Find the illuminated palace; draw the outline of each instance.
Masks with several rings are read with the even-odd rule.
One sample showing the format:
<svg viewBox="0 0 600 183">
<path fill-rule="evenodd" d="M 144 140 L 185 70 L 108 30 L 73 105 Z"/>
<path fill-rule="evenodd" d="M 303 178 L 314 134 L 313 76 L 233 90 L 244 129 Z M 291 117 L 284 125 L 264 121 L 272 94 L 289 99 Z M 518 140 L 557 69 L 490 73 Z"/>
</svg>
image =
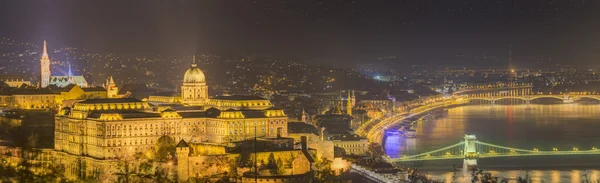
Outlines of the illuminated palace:
<svg viewBox="0 0 600 183">
<path fill-rule="evenodd" d="M 260 97 L 250 96 L 222 96 L 212 99 L 208 99 L 207 88 L 203 73 L 194 62 L 191 68 L 186 71 L 182 88 L 182 102 L 188 102 L 196 105 L 205 104 L 201 107 L 197 108 L 182 107 L 179 111 L 177 107 L 167 106 L 152 107 L 150 103 L 131 98 L 99 99 L 90 99 L 74 104 L 72 108 L 63 108 L 56 117 L 55 140 L 55 149 L 77 155 L 83 155 L 101 159 L 118 157 L 129 152 L 137 152 L 151 148 L 158 139 L 163 136 L 172 136 L 176 141 L 183 140 L 190 142 L 202 142 L 221 143 L 244 140 L 248 138 L 287 136 L 287 117 L 282 110 L 273 108 L 269 100 Z"/>
<path fill-rule="evenodd" d="M 71 108 L 67 107 L 60 110 L 56 116 L 55 123 L 55 153 L 59 154 L 59 162 L 66 165 L 68 176 L 70 171 L 77 171 L 70 176 L 76 176 L 78 171 L 91 171 L 77 169 L 84 164 L 89 167 L 94 167 L 106 169 L 114 162 L 125 157 L 130 157 L 136 153 L 143 153 L 153 150 L 157 141 L 164 136 L 172 137 L 175 141 L 183 141 L 193 143 L 201 143 L 222 144 L 250 139 L 257 137 L 270 138 L 287 136 L 287 126 L 288 118 L 281 109 L 275 109 L 269 100 L 260 97 L 250 96 L 221 96 L 209 99 L 204 74 L 194 62 L 185 74 L 182 89 L 181 102 L 193 106 L 175 105 L 154 105 L 148 102 L 130 98 L 89 99 L 74 104 Z M 152 97 L 165 99 L 159 96 Z"/>
</svg>

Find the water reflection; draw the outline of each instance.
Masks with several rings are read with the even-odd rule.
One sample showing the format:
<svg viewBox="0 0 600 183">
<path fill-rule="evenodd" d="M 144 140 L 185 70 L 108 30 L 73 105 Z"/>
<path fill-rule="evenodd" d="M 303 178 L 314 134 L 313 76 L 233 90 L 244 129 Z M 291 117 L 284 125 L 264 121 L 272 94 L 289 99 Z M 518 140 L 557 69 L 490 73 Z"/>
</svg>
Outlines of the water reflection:
<svg viewBox="0 0 600 183">
<path fill-rule="evenodd" d="M 466 106 L 449 109 L 447 117 L 431 121 L 425 121 L 417 125 L 417 139 L 407 139 L 403 137 L 388 137 L 385 143 L 386 153 L 391 157 L 399 157 L 406 154 L 413 154 L 438 149 L 461 141 L 464 134 L 475 134 L 480 141 L 511 147 L 526 149 L 539 148 L 540 150 L 565 149 L 579 148 L 580 150 L 595 147 L 600 147 L 600 133 L 596 133 L 600 127 L 600 112 L 600 105 L 563 104 L 555 105 L 480 105 Z M 599 177 L 600 157 L 592 155 L 582 157 L 569 156 L 504 158 L 486 159 L 480 159 L 479 163 L 481 167 L 503 177 L 512 178 L 529 175 L 534 182 L 581 182 L 586 176 L 591 181 L 597 181 Z M 434 162 L 425 162 L 422 167 L 440 180 L 452 180 L 452 165 L 459 164 L 457 160 Z"/>
</svg>

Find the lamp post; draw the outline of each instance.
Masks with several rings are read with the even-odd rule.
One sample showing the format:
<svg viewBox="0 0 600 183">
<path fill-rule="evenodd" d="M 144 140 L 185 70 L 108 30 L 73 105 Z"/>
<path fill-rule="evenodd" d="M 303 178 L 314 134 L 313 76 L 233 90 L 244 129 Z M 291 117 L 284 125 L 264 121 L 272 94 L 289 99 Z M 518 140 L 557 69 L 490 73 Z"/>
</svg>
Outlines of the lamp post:
<svg viewBox="0 0 600 183">
<path fill-rule="evenodd" d="M 257 165 L 257 124 L 255 121 L 254 130 L 254 154 L 255 160 L 254 160 L 255 176 L 254 174 L 255 178 L 255 182 L 257 183 L 258 182 L 257 179 L 258 174 Z"/>
</svg>

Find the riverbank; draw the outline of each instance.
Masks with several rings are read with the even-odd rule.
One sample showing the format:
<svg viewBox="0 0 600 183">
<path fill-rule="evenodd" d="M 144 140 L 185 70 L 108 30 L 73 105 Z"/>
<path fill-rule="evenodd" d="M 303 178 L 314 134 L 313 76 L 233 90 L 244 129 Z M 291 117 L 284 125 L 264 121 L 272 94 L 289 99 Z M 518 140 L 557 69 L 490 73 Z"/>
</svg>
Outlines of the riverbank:
<svg viewBox="0 0 600 183">
<path fill-rule="evenodd" d="M 497 145 L 531 150 L 536 148 L 542 151 L 550 151 L 554 148 L 561 150 L 569 150 L 576 147 L 580 150 L 589 150 L 595 147 L 600 147 L 600 136 L 595 129 L 600 129 L 600 125 L 597 121 L 600 117 L 600 105 L 561 104 L 555 105 L 541 105 L 532 104 L 528 105 L 467 105 L 450 108 L 447 116 L 417 126 L 418 136 L 414 140 L 402 137 L 388 137 L 385 147 L 386 154 L 391 157 L 399 157 L 405 154 L 416 154 L 436 150 L 461 141 L 465 133 L 477 135 L 478 140 Z M 588 170 L 590 177 L 594 174 L 599 175 L 600 164 L 591 162 L 598 162 L 600 156 L 594 155 L 569 155 L 565 156 L 548 156 L 538 157 L 534 156 L 520 157 L 485 158 L 478 159 L 478 166 L 501 177 L 512 178 L 524 175 L 528 172 L 538 180 L 546 182 L 578 182 L 574 178 L 580 179 Z M 419 166 L 419 170 L 426 172 L 439 180 L 446 180 L 447 176 L 452 174 L 454 165 L 462 165 L 462 159 L 423 161 Z M 412 169 L 414 162 L 402 164 Z"/>
<path fill-rule="evenodd" d="M 440 102 L 433 104 L 426 105 L 415 108 L 401 113 L 395 114 L 391 116 L 384 119 L 379 120 L 379 122 L 369 129 L 366 129 L 364 133 L 360 134 L 367 138 L 371 142 L 381 143 L 383 139 L 385 130 L 394 124 L 406 119 L 426 113 L 430 111 L 442 108 L 446 108 L 466 104 L 465 101 L 459 98 L 460 99 L 453 99 Z"/>
</svg>

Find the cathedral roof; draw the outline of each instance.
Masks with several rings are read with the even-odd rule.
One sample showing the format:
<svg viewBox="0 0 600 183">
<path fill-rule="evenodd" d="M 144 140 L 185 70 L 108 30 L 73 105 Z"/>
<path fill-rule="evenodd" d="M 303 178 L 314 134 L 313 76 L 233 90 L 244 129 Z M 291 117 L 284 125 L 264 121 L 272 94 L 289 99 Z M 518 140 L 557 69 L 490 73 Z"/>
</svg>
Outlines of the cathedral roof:
<svg viewBox="0 0 600 183">
<path fill-rule="evenodd" d="M 74 84 L 83 85 L 83 86 L 87 85 L 87 82 L 83 76 L 73 76 L 71 77 L 72 81 L 73 82 L 69 81 L 70 76 L 50 76 L 49 83 L 51 85 L 56 85 L 60 87 L 62 87 L 66 86 L 70 84 Z"/>
</svg>

